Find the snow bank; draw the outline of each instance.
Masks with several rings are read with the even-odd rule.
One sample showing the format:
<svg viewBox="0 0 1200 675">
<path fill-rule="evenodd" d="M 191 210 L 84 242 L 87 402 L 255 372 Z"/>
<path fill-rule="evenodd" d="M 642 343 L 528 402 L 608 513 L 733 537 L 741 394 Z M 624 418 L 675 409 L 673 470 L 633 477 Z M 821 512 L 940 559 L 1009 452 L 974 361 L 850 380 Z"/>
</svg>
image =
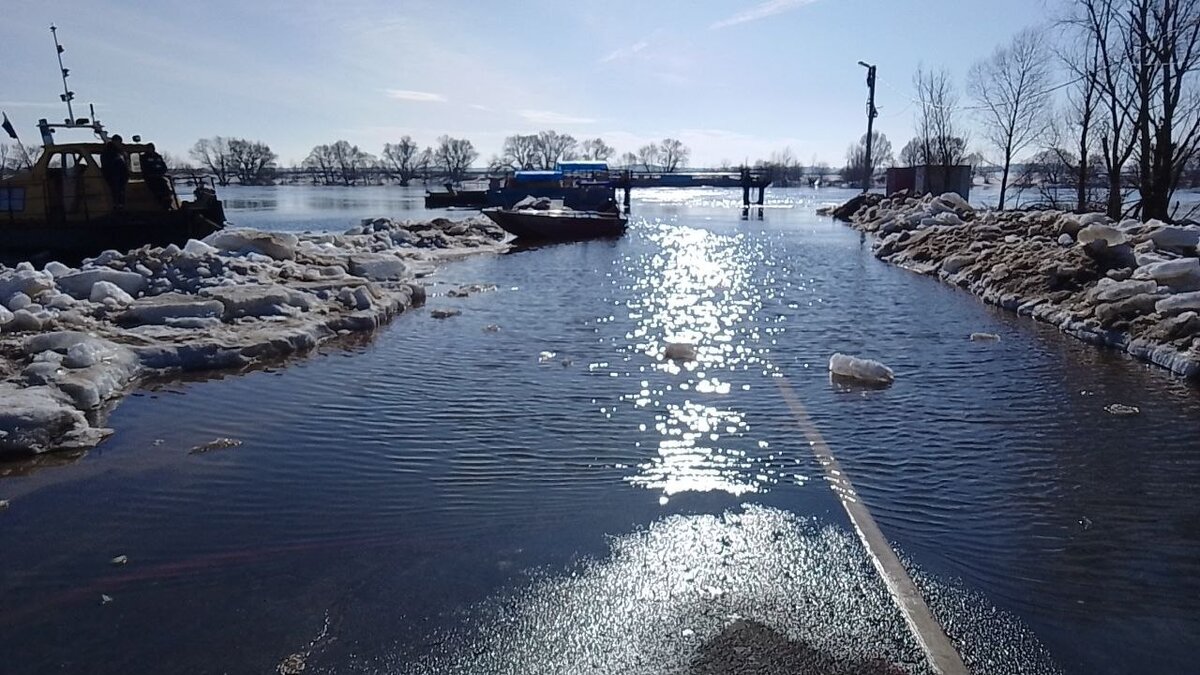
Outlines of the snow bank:
<svg viewBox="0 0 1200 675">
<path fill-rule="evenodd" d="M 860 196 L 847 203 L 847 219 L 856 229 L 875 234 L 874 253 L 879 258 L 923 274 L 935 275 L 980 297 L 984 301 L 1054 325 L 1065 332 L 1092 343 L 1110 345 L 1186 377 L 1200 377 L 1200 258 L 1197 254 L 1200 228 L 1130 220 L 1115 223 L 1099 212 L 1080 215 L 1056 211 L 978 211 L 949 195 L 917 197 L 899 193 L 890 197 Z M 953 223 L 944 216 L 950 210 L 961 223 Z"/>
<path fill-rule="evenodd" d="M 341 235 L 301 235 L 240 229 L 219 232 L 201 241 L 191 240 L 183 247 L 143 248 L 126 253 L 106 251 L 75 269 L 54 262 L 37 272 L 29 262 L 0 270 L 0 456 L 93 446 L 111 432 L 89 422 L 144 377 L 172 372 L 239 367 L 311 349 L 342 331 L 372 331 L 397 314 L 425 302 L 425 290 L 414 278 L 447 256 L 504 249 L 505 233 L 488 220 L 401 222 L 381 218 L 369 220 Z"/>
</svg>

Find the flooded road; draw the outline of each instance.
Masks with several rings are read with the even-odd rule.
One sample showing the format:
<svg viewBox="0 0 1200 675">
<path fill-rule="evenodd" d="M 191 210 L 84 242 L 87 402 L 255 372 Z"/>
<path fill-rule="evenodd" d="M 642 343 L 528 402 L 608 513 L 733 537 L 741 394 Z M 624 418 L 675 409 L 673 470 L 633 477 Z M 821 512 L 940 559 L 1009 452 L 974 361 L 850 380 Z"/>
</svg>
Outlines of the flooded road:
<svg viewBox="0 0 1200 675">
<path fill-rule="evenodd" d="M 110 418 L 115 437 L 77 462 L 62 466 L 0 465 L 0 585 L 0 672 L 141 672 L 154 665 L 195 672 L 321 672 L 697 672 L 729 658 L 874 672 L 926 672 L 925 660 L 852 529 L 780 387 L 793 390 L 974 672 L 1183 673 L 1200 647 L 1200 478 L 1200 391 L 1158 370 L 983 305 L 968 294 L 878 262 L 857 233 L 813 214 L 817 205 L 849 193 L 769 190 L 769 208 L 744 220 L 734 190 L 636 192 L 630 231 L 622 240 L 548 246 L 458 262 L 433 279 L 428 308 L 399 318 L 374 337 L 326 345 L 311 357 L 238 375 L 146 388 L 123 402 Z M 340 230 L 366 214 L 423 217 L 417 192 L 273 188 L 230 192 L 231 219 L 243 225 Z M 827 358 L 838 351 L 879 359 L 896 370 L 896 383 L 885 390 L 831 384 Z M 661 358 L 670 341 L 698 344 L 696 361 L 680 364 Z M 446 291 L 477 282 L 497 289 L 454 299 Z M 1119 418 L 1103 411 L 1111 402 L 1139 406 L 1139 416 Z M 222 437 L 242 444 L 198 454 L 188 450 Z M 462 316 L 433 320 L 432 308 L 462 309 Z M 1000 342 L 970 342 L 972 332 L 996 333 Z"/>
</svg>

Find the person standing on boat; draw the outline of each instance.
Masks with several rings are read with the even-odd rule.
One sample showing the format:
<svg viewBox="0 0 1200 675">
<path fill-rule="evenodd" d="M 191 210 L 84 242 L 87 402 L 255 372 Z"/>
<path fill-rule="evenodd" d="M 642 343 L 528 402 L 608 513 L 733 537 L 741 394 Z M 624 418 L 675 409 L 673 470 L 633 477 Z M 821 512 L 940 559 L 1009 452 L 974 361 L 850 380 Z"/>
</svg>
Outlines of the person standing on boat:
<svg viewBox="0 0 1200 675">
<path fill-rule="evenodd" d="M 164 159 L 157 151 L 153 143 L 149 143 L 140 156 L 140 163 L 142 175 L 146 185 L 155 199 L 169 209 L 172 205 L 170 183 L 167 175 L 168 169 Z"/>
<path fill-rule="evenodd" d="M 128 161 L 124 151 L 123 140 L 120 135 L 113 135 L 101 152 L 101 171 L 104 178 L 109 187 L 115 210 L 124 210 L 126 188 L 129 178 L 129 172 Z"/>
</svg>

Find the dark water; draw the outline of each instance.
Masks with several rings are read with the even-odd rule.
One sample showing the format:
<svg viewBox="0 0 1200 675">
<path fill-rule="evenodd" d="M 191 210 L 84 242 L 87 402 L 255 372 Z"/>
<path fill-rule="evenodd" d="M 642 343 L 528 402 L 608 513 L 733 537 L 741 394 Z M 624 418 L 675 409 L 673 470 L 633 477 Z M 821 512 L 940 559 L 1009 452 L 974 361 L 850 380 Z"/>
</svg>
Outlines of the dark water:
<svg viewBox="0 0 1200 675">
<path fill-rule="evenodd" d="M 625 239 L 538 248 L 459 262 L 436 277 L 428 306 L 462 308 L 463 315 L 439 322 L 423 310 L 401 317 L 375 337 L 332 344 L 283 368 L 148 388 L 122 403 L 110 418 L 117 435 L 75 464 L 38 468 L 2 465 L 0 528 L 0 672 L 271 672 L 291 653 L 305 658 L 308 672 L 684 672 L 700 645 L 737 617 L 757 620 L 843 658 L 922 666 L 920 654 L 872 569 L 778 390 L 783 379 L 793 388 L 976 672 L 1185 673 L 1200 649 L 1200 394 L 1167 374 L 991 309 L 966 294 L 875 261 L 858 234 L 813 215 L 814 206 L 844 193 L 777 190 L 761 219 L 743 220 L 732 190 L 642 192 L 634 201 L 635 222 Z M 378 193 L 326 210 L 320 189 L 276 188 L 273 209 L 233 211 L 230 219 L 249 225 L 304 222 L 295 229 L 341 229 L 364 215 L 423 215 L 411 196 Z M 879 358 L 897 370 L 896 385 L 884 390 L 848 390 L 830 385 L 825 364 L 835 350 Z M 680 367 L 657 358 L 672 339 L 699 343 L 698 362 Z M 498 290 L 458 300 L 443 294 L 458 283 L 492 283 Z M 219 437 L 239 439 L 241 446 L 196 455 L 188 449 Z M 1113 417 L 1102 409 L 1113 401 L 1141 407 L 1139 417 Z M 971 332 L 997 332 L 999 343 L 969 342 Z"/>
</svg>

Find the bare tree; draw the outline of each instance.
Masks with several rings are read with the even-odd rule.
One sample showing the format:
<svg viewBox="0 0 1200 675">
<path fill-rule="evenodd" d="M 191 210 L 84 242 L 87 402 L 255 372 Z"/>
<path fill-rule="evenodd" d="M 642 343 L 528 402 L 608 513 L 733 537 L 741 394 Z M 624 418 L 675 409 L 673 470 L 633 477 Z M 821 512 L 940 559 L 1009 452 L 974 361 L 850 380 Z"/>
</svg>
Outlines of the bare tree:
<svg viewBox="0 0 1200 675">
<path fill-rule="evenodd" d="M 16 148 L 6 143 L 0 143 L 0 178 L 6 176 L 10 170 L 15 169 L 16 152 Z"/>
<path fill-rule="evenodd" d="M 438 146 L 433 155 L 433 161 L 439 167 L 453 180 L 461 180 L 466 171 L 479 156 L 470 140 L 458 139 L 443 135 L 438 140 Z"/>
<path fill-rule="evenodd" d="M 661 151 L 659 147 L 656 143 L 651 143 L 639 148 L 637 155 L 637 159 L 638 163 L 642 164 L 646 171 L 651 171 L 653 166 L 659 164 L 661 156 Z"/>
<path fill-rule="evenodd" d="M 1188 162 L 1200 151 L 1200 85 L 1197 81 L 1200 67 L 1200 0 L 1131 0 L 1122 23 L 1125 35 L 1127 63 L 1134 63 L 1134 80 L 1138 110 L 1134 126 L 1137 138 L 1138 185 L 1141 196 L 1141 213 L 1143 220 L 1171 218 L 1171 199 L 1179 185 Z"/>
<path fill-rule="evenodd" d="M 920 165 L 924 160 L 923 147 L 923 139 L 914 137 L 903 146 L 899 155 L 899 161 L 900 165 L 910 167 Z"/>
<path fill-rule="evenodd" d="M 867 135 L 865 134 L 856 142 L 850 145 L 847 151 L 847 163 L 841 173 L 844 181 L 861 183 L 866 176 L 873 177 L 877 168 L 889 166 L 894 163 L 892 147 L 886 136 L 878 132 L 872 132 L 872 153 L 869 165 L 866 154 L 866 147 Z"/>
<path fill-rule="evenodd" d="M 638 156 L 631 152 L 626 152 L 621 155 L 621 165 L 627 169 L 631 169 L 637 166 L 638 162 Z"/>
<path fill-rule="evenodd" d="M 385 143 L 382 153 L 381 162 L 382 168 L 391 176 L 397 179 L 400 185 L 405 186 L 417 175 L 422 159 L 419 147 L 410 136 L 406 135 L 397 143 Z"/>
<path fill-rule="evenodd" d="M 1002 160 L 1001 179 L 998 208 L 1003 210 L 1012 159 L 1044 135 L 1049 127 L 1051 106 L 1049 54 L 1039 33 L 1030 28 L 1018 33 L 1007 46 L 997 48 L 991 56 L 974 64 L 968 73 L 968 91 L 978 104 L 984 136 L 1000 153 Z"/>
<path fill-rule="evenodd" d="M 1076 211 L 1082 212 L 1088 209 L 1091 202 L 1088 193 L 1093 174 L 1103 163 L 1103 159 L 1095 161 L 1098 146 L 1096 133 L 1100 127 L 1098 118 L 1101 114 L 1100 51 L 1097 42 L 1085 31 L 1077 40 L 1057 52 L 1060 61 L 1074 78 L 1068 85 L 1066 100 L 1051 125 L 1048 146 L 1057 150 L 1069 149 L 1075 155 L 1077 163 L 1070 174 L 1076 188 Z"/>
<path fill-rule="evenodd" d="M 538 132 L 536 139 L 536 155 L 542 169 L 552 171 L 560 160 L 573 158 L 575 149 L 578 143 L 574 137 L 568 134 L 561 134 L 553 130 Z"/>
<path fill-rule="evenodd" d="M 599 138 L 585 140 L 580 144 L 581 150 L 581 158 L 588 160 L 604 161 L 609 159 L 615 153 L 615 149 L 605 143 L 603 139 Z"/>
<path fill-rule="evenodd" d="M 920 145 L 921 164 L 949 167 L 961 164 L 966 152 L 966 137 L 958 123 L 959 99 L 947 70 L 926 71 L 920 66 L 914 77 L 914 85 L 917 93 L 916 130 Z"/>
<path fill-rule="evenodd" d="M 335 166 L 331 145 L 318 145 L 313 148 L 302 163 L 302 167 L 311 172 L 313 184 L 317 183 L 319 178 L 323 184 L 329 185 L 334 182 Z"/>
<path fill-rule="evenodd" d="M 239 182 L 246 185 L 256 185 L 270 182 L 277 156 L 266 144 L 260 141 L 250 141 L 238 138 L 230 138 L 227 144 L 230 156 L 230 165 Z"/>
<path fill-rule="evenodd" d="M 375 157 L 344 140 L 340 140 L 329 146 L 330 157 L 336 173 L 344 185 L 350 186 L 366 180 L 369 169 L 376 165 L 377 161 Z"/>
<path fill-rule="evenodd" d="M 537 165 L 538 157 L 538 134 L 523 135 L 519 134 L 505 138 L 503 146 L 502 158 L 519 170 L 532 168 Z"/>
<path fill-rule="evenodd" d="M 665 171 L 670 173 L 685 165 L 690 155 L 690 149 L 677 139 L 671 138 L 666 138 L 659 145 L 661 162 Z"/>
<path fill-rule="evenodd" d="M 226 186 L 230 184 L 231 178 L 235 175 L 234 162 L 228 139 L 220 136 L 198 140 L 189 152 L 190 156 L 200 164 L 202 168 L 213 174 L 219 185 Z"/>
</svg>

